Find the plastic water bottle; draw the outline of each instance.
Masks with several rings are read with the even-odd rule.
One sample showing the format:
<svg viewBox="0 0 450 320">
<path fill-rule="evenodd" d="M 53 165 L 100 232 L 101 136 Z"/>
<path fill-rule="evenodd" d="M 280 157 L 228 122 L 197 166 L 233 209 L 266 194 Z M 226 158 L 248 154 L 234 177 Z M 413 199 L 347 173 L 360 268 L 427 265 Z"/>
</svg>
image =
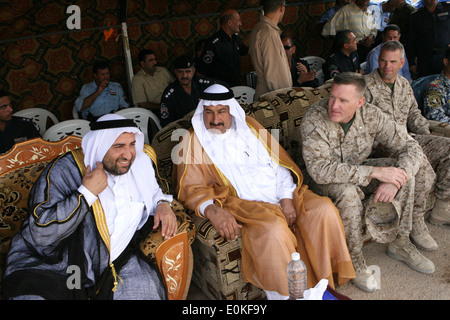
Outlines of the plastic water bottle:
<svg viewBox="0 0 450 320">
<path fill-rule="evenodd" d="M 307 290 L 307 276 L 306 267 L 304 263 L 300 258 L 300 254 L 297 252 L 293 252 L 291 258 L 291 260 L 288 265 L 287 270 L 288 281 L 289 293 L 289 300 L 294 300 L 303 298 L 304 291 Z"/>
</svg>

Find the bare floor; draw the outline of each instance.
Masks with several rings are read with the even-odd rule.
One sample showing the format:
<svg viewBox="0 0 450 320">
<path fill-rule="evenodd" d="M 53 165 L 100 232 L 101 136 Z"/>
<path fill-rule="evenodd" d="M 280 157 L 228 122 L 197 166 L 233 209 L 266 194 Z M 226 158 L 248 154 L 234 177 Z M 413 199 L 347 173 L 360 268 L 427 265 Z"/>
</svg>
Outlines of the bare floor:
<svg viewBox="0 0 450 320">
<path fill-rule="evenodd" d="M 435 264 L 436 270 L 433 274 L 427 275 L 415 271 L 402 262 L 392 259 L 386 254 L 387 244 L 383 244 L 372 242 L 364 246 L 363 250 L 367 265 L 379 266 L 381 277 L 380 289 L 372 293 L 367 293 L 357 288 L 350 282 L 342 286 L 337 288 L 337 291 L 355 300 L 450 300 L 450 226 L 436 226 L 427 224 L 430 232 L 438 244 L 438 249 L 435 251 L 426 251 L 420 250 L 420 252 Z"/>
</svg>

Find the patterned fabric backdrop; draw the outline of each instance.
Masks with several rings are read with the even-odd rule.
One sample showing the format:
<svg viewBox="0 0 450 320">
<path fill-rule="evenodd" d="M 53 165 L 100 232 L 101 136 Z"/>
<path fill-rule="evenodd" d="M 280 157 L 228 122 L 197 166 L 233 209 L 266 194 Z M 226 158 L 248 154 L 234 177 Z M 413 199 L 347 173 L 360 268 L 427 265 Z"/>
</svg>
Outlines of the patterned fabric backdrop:
<svg viewBox="0 0 450 320">
<path fill-rule="evenodd" d="M 232 0 L 228 1 L 212 0 L 100 0 L 96 1 L 80 0 L 76 1 L 26 0 L 5 1 L 0 0 L 0 87 L 10 92 L 16 110 L 35 107 L 48 109 L 56 115 L 60 121 L 72 118 L 72 110 L 74 102 L 83 84 L 93 80 L 91 65 L 95 59 L 105 59 L 110 61 L 112 80 L 120 83 L 129 98 L 125 74 L 125 61 L 120 32 L 120 4 L 127 2 L 126 10 L 130 48 L 134 72 L 138 72 L 137 54 L 143 48 L 150 48 L 155 51 L 159 64 L 172 70 L 172 63 L 177 56 L 187 53 L 194 55 L 194 45 L 199 39 L 209 37 L 218 30 L 218 17 L 225 8 L 235 8 L 241 13 L 242 25 L 241 37 L 247 45 L 252 27 L 258 22 L 259 16 L 258 6 L 260 0 Z M 326 58 L 330 51 L 330 45 L 315 29 L 315 23 L 323 12 L 334 5 L 334 1 L 302 1 L 288 0 L 286 13 L 281 26 L 282 30 L 290 32 L 295 36 L 298 56 L 317 55 Z M 72 12 L 66 13 L 67 7 L 72 4 L 79 6 L 81 13 L 81 30 L 69 30 L 65 24 Z M 253 70 L 250 57 L 246 55 L 242 62 L 243 74 Z"/>
</svg>

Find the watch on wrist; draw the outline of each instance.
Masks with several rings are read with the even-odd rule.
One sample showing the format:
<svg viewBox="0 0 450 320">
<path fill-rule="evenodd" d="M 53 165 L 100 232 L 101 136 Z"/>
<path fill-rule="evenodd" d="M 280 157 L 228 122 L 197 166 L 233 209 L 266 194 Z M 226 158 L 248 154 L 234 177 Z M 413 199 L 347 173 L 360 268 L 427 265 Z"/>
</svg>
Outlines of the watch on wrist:
<svg viewBox="0 0 450 320">
<path fill-rule="evenodd" d="M 169 205 L 172 209 L 172 205 L 171 202 L 170 202 L 166 200 L 160 200 L 157 202 L 157 206 L 158 206 L 163 203 L 165 203 L 169 204 Z"/>
</svg>

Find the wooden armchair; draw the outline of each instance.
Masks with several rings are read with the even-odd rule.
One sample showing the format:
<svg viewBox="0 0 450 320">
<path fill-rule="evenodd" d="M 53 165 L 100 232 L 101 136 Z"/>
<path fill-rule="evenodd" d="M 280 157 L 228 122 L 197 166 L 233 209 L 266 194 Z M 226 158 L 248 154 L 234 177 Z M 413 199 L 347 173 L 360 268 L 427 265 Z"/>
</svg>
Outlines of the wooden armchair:
<svg viewBox="0 0 450 320">
<path fill-rule="evenodd" d="M 1 292 L 1 280 L 11 240 L 20 229 L 23 221 L 28 217 L 27 203 L 29 193 L 33 185 L 47 164 L 59 155 L 81 147 L 81 137 L 69 136 L 64 139 L 56 142 L 52 142 L 37 138 L 18 143 L 7 153 L 0 155 L 0 294 Z M 175 255 L 174 250 L 183 255 L 183 259 L 188 261 L 181 266 L 182 276 L 175 274 L 171 271 L 171 277 L 175 277 L 178 282 L 175 286 L 177 290 L 171 289 L 166 285 L 169 299 L 184 299 L 189 288 L 190 278 L 192 271 L 192 253 L 189 249 L 195 235 L 195 227 L 193 221 L 184 211 L 183 206 L 174 200 L 173 207 L 179 225 L 178 232 L 183 235 L 171 241 L 173 245 L 165 243 L 167 253 L 158 248 L 164 243 L 160 230 L 153 230 L 141 244 L 141 250 L 152 262 L 156 262 L 162 273 L 166 284 L 168 266 L 164 266 L 164 261 L 171 262 L 167 258 L 160 263 L 156 257 L 158 250 L 160 256 Z M 156 164 L 156 154 L 147 144 L 143 150 Z M 164 181 L 159 179 L 164 192 L 168 190 L 164 188 Z M 181 247 L 180 243 L 187 241 L 188 245 Z"/>
</svg>

